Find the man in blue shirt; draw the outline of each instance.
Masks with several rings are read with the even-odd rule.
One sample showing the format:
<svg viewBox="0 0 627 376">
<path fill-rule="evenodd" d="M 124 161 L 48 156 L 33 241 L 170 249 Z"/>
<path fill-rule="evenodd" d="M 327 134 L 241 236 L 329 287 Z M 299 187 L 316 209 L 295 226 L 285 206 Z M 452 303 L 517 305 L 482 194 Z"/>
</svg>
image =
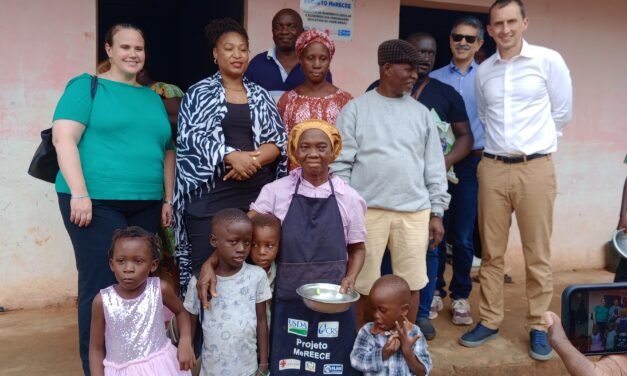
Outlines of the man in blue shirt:
<svg viewBox="0 0 627 376">
<path fill-rule="evenodd" d="M 285 8 L 277 12 L 272 20 L 272 32 L 274 44 L 270 49 L 255 56 L 251 61 L 245 74 L 247 78 L 269 91 L 276 102 L 284 92 L 291 90 L 305 81 L 304 74 L 299 63 L 299 59 L 295 49 L 296 40 L 304 30 L 301 16 L 293 9 Z M 326 79 L 331 82 L 330 72 Z"/>
<path fill-rule="evenodd" d="M 432 72 L 430 76 L 450 85 L 463 97 L 474 140 L 472 151 L 468 156 L 454 165 L 455 173 L 459 180 L 459 184 L 449 184 L 449 192 L 452 197 L 448 214 L 447 241 L 452 245 L 453 267 L 453 275 L 449 288 L 451 295 L 452 322 L 457 325 L 472 325 L 472 318 L 469 305 L 467 300 L 473 287 L 470 275 L 474 253 L 473 240 L 474 225 L 477 214 L 478 183 L 476 174 L 484 143 L 484 127 L 479 119 L 475 97 L 475 74 L 478 66 L 473 57 L 483 44 L 484 29 L 482 24 L 476 17 L 464 16 L 454 23 L 449 38 L 449 42 L 453 57 L 449 64 Z M 443 243 L 440 248 L 440 260 L 436 286 L 440 296 L 434 296 L 434 306 L 442 307 L 441 299 L 446 297 L 444 274 L 446 247 Z"/>
</svg>

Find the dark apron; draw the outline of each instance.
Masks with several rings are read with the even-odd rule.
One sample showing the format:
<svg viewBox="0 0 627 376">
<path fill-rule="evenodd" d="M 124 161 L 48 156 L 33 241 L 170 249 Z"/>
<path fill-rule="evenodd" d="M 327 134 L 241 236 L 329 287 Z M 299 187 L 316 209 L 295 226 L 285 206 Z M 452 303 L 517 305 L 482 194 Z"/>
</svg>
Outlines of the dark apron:
<svg viewBox="0 0 627 376">
<path fill-rule="evenodd" d="M 330 178 L 331 195 L 327 198 L 311 198 L 297 194 L 301 181 L 299 177 L 290 206 L 282 225 L 281 248 L 277 261 L 277 271 L 272 315 L 270 372 L 274 375 L 323 375 L 328 374 L 359 375 L 350 365 L 350 355 L 356 335 L 355 321 L 353 309 L 337 314 L 325 314 L 316 312 L 307 308 L 295 290 L 300 286 L 307 283 L 320 282 L 339 284 L 346 274 L 347 262 L 347 250 L 342 220 Z"/>
</svg>

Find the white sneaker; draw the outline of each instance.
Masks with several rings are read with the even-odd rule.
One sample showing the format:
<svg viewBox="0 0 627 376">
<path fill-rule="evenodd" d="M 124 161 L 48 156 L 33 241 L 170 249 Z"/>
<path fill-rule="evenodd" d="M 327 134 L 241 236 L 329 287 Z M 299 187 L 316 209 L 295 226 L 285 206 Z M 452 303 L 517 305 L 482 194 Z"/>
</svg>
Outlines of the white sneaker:
<svg viewBox="0 0 627 376">
<path fill-rule="evenodd" d="M 429 315 L 429 319 L 432 320 L 438 317 L 438 312 L 442 310 L 443 308 L 443 302 L 441 297 L 437 295 L 434 295 L 431 305 Z"/>
<path fill-rule="evenodd" d="M 453 255 L 453 246 L 451 244 L 447 242 L 446 245 L 446 251 L 447 257 L 452 257 Z"/>
<path fill-rule="evenodd" d="M 472 267 L 474 268 L 478 268 L 482 265 L 481 264 L 482 259 L 475 256 L 473 256 Z"/>
<path fill-rule="evenodd" d="M 452 320 L 453 324 L 458 325 L 471 325 L 473 322 L 470 306 L 467 299 L 457 299 L 452 301 L 451 307 L 452 315 Z"/>
</svg>

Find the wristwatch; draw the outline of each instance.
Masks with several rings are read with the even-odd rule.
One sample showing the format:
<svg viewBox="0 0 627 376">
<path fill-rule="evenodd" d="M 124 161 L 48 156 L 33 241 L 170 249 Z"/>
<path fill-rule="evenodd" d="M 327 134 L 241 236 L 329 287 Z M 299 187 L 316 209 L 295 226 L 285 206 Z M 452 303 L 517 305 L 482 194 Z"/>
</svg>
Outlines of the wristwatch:
<svg viewBox="0 0 627 376">
<path fill-rule="evenodd" d="M 435 217 L 442 218 L 443 216 L 443 214 L 435 212 L 431 212 L 430 215 L 430 217 Z"/>
</svg>

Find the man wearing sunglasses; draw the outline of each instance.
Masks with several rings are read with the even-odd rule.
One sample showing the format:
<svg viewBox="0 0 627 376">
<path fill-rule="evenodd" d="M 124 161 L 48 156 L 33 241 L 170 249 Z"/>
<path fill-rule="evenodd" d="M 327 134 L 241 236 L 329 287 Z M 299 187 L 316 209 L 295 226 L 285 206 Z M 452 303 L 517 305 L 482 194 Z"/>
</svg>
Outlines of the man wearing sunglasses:
<svg viewBox="0 0 627 376">
<path fill-rule="evenodd" d="M 452 148 L 445 156 L 445 162 L 447 171 L 453 166 L 458 164 L 465 160 L 473 145 L 473 138 L 464 101 L 461 95 L 450 86 L 435 78 L 429 78 L 434 66 L 437 46 L 435 39 L 428 33 L 415 33 L 405 39 L 415 46 L 418 51 L 419 60 L 418 65 L 418 77 L 412 93 L 413 97 L 430 110 L 434 110 L 442 121 L 450 124 L 455 138 Z M 439 268 L 443 270 L 446 255 L 443 259 L 439 255 L 446 252 L 446 246 L 449 230 L 445 230 L 445 237 L 441 242 L 431 244 L 427 253 L 427 271 L 430 282 L 420 292 L 419 311 L 417 317 L 417 322 L 426 339 L 430 340 L 435 337 L 436 331 L 431 322 L 438 314 L 438 310 L 442 309 L 442 299 L 435 296 L 437 275 Z M 454 318 L 458 319 L 459 323 L 468 325 L 472 323 L 469 307 L 458 305 L 458 318 L 453 311 Z M 449 180 L 448 191 L 451 192 L 451 187 L 457 185 Z M 447 211 L 444 223 L 451 219 Z M 472 265 L 472 252 L 469 260 Z"/>
<path fill-rule="evenodd" d="M 522 36 L 529 23 L 522 0 L 496 0 L 490 8 L 490 22 L 487 29 L 497 46 L 497 52 L 480 65 L 476 74 L 476 97 L 479 116 L 485 126 L 485 149 L 478 167 L 479 193 L 478 199 L 480 232 L 482 240 L 482 263 L 480 271 L 480 323 L 460 338 L 460 344 L 473 348 L 498 336 L 498 330 L 504 318 L 503 286 L 504 258 L 509 236 L 512 212 L 516 214 L 525 262 L 528 308 L 526 328 L 529 332 L 530 344 L 529 356 L 537 360 L 549 360 L 553 355 L 547 336 L 547 325 L 542 314 L 549 309 L 553 292 L 550 243 L 553 220 L 553 208 L 557 190 L 555 170 L 551 155 L 557 150 L 557 140 L 572 115 L 572 85 L 569 70 L 560 54 L 553 50 L 527 43 Z"/>
<path fill-rule="evenodd" d="M 451 306 L 452 322 L 456 325 L 471 325 L 473 321 L 468 298 L 472 289 L 471 271 L 474 252 L 473 240 L 474 226 L 477 214 L 477 201 L 478 185 L 476 171 L 484 148 L 483 125 L 478 117 L 475 95 L 475 76 L 478 66 L 474 59 L 475 54 L 483 44 L 484 29 L 481 21 L 471 16 L 465 16 L 454 22 L 449 38 L 452 59 L 449 64 L 432 72 L 430 76 L 451 86 L 462 96 L 468 116 L 474 141 L 471 153 L 465 158 L 455 164 L 454 168 L 459 184 L 449 184 L 449 192 L 452 197 L 448 212 L 448 223 L 446 235 L 447 242 L 452 245 L 452 261 L 453 275 L 449 287 L 451 298 Z M 439 251 L 440 258 L 436 286 L 437 291 L 432 306 L 436 308 L 443 307 L 442 301 L 446 296 L 444 273 L 446 257 L 446 244 L 441 244 Z"/>
</svg>

